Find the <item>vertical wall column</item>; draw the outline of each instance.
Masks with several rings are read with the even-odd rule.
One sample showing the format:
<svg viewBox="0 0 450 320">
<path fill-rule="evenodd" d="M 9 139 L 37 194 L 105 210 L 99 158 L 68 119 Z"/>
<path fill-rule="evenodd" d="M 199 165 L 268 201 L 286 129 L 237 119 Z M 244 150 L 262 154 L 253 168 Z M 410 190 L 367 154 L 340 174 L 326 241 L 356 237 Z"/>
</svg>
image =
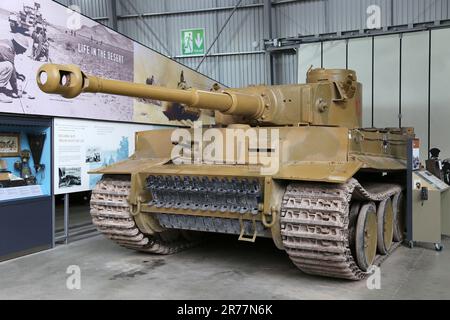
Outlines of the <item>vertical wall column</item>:
<svg viewBox="0 0 450 320">
<path fill-rule="evenodd" d="M 264 39 L 273 39 L 273 32 L 272 9 L 272 0 L 264 0 L 264 15 L 263 13 L 264 21 Z M 266 77 L 266 82 L 268 85 L 272 85 L 274 80 L 273 69 L 273 58 L 270 52 L 266 51 L 265 54 Z"/>
<path fill-rule="evenodd" d="M 117 0 L 108 0 L 107 3 L 107 8 L 108 18 L 110 25 L 113 29 L 117 31 L 118 30 L 118 26 L 117 9 Z"/>
</svg>

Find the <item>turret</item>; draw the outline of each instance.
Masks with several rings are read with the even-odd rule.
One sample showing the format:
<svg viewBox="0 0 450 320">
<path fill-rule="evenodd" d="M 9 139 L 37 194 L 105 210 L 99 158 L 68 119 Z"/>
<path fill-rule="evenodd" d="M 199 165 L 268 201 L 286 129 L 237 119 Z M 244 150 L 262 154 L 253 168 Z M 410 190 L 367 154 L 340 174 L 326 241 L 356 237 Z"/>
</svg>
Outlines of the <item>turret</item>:
<svg viewBox="0 0 450 320">
<path fill-rule="evenodd" d="M 323 125 L 342 126 L 352 128 L 361 127 L 361 84 L 356 81 L 356 74 L 353 70 L 330 69 L 313 69 L 308 72 L 306 84 L 267 86 L 253 86 L 236 89 L 225 89 L 217 91 L 207 91 L 195 89 L 175 89 L 158 86 L 113 80 L 87 75 L 74 65 L 45 64 L 39 70 L 37 76 L 37 82 L 41 90 L 47 93 L 60 95 L 66 98 L 74 98 L 83 92 L 111 94 L 180 103 L 193 108 L 212 110 L 216 111 L 216 119 L 219 124 L 244 123 L 255 125 Z"/>
</svg>

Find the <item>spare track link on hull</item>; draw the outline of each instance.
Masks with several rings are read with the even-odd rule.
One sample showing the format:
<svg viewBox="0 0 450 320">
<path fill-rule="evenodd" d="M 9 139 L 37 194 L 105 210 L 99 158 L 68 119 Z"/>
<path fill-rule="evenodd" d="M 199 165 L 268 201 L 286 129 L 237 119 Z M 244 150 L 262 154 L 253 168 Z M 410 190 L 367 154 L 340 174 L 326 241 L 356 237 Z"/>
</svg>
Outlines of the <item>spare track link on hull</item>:
<svg viewBox="0 0 450 320">
<path fill-rule="evenodd" d="M 163 239 L 161 235 L 157 234 L 153 235 L 147 235 L 141 232 L 135 222 L 130 212 L 130 207 L 127 200 L 130 192 L 131 185 L 129 176 L 108 176 L 101 179 L 93 190 L 90 203 L 92 220 L 98 231 L 121 246 L 126 248 L 150 253 L 161 254 L 171 254 L 187 248 L 195 244 L 185 239 L 181 233 L 175 240 L 169 241 Z"/>
<path fill-rule="evenodd" d="M 352 255 L 349 240 L 349 212 L 351 200 L 374 201 L 381 201 L 401 191 L 401 186 L 393 184 L 369 184 L 364 187 L 355 179 L 351 179 L 343 184 L 303 183 L 293 183 L 288 185 L 282 201 L 281 216 L 281 231 L 284 247 L 290 258 L 297 267 L 304 272 L 309 274 L 356 280 L 365 279 L 370 273 L 365 272 L 359 268 Z M 375 264 L 381 263 L 382 259 L 376 259 Z M 398 247 L 393 244 L 391 251 Z"/>
</svg>

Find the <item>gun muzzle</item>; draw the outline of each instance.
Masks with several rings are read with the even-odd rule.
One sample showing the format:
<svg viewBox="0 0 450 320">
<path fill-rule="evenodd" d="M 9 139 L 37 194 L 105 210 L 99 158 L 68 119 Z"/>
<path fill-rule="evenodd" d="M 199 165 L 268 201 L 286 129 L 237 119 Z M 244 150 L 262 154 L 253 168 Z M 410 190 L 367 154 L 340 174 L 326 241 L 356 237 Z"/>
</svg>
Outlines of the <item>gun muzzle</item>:
<svg viewBox="0 0 450 320">
<path fill-rule="evenodd" d="M 85 76 L 80 69 L 80 68 L 74 65 L 44 64 L 39 69 L 37 75 L 37 83 L 39 87 L 43 92 L 53 94 L 59 94 L 66 98 L 72 98 L 76 97 L 83 92 L 83 88 L 85 81 Z"/>
</svg>

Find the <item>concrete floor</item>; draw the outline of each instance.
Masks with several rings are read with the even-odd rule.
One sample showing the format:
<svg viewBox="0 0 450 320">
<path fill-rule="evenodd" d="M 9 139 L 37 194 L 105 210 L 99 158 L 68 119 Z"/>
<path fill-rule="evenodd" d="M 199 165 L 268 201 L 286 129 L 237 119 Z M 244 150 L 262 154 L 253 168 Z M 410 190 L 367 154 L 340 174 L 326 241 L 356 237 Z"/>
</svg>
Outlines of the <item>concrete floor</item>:
<svg viewBox="0 0 450 320">
<path fill-rule="evenodd" d="M 71 205 L 69 212 L 69 228 L 73 228 L 81 225 L 85 225 L 89 223 L 92 223 L 92 219 L 89 210 L 89 204 L 85 205 Z M 63 206 L 56 206 L 55 211 L 55 230 L 60 231 L 64 229 L 64 213 Z"/>
<path fill-rule="evenodd" d="M 67 245 L 63 245 L 51 250 L 6 262 L 0 263 L 0 299 L 437 299 L 450 299 L 450 239 L 443 240 L 444 250 L 439 253 L 430 248 L 416 247 L 412 249 L 401 247 L 381 266 L 381 290 L 367 290 L 366 281 L 355 282 L 309 276 L 298 271 L 283 252 L 276 249 L 270 240 L 258 240 L 255 245 L 238 242 L 236 237 L 222 236 L 214 236 L 203 245 L 181 253 L 169 256 L 148 255 L 124 249 L 107 240 L 102 236 L 97 236 Z M 71 265 L 78 265 L 81 269 L 81 290 L 67 290 L 66 285 L 66 268 Z"/>
</svg>

